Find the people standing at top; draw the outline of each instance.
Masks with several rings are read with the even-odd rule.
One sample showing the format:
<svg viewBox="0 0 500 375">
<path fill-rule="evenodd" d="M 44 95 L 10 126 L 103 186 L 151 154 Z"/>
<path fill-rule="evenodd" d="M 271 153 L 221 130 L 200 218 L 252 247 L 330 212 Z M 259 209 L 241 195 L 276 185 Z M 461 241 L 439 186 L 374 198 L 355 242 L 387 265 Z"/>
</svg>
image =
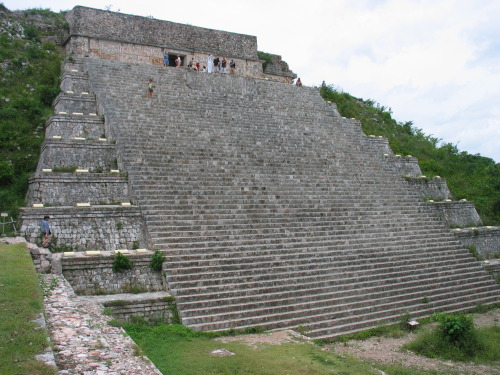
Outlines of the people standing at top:
<svg viewBox="0 0 500 375">
<path fill-rule="evenodd" d="M 213 58 L 212 54 L 209 54 L 208 58 L 207 59 L 207 71 L 208 73 L 212 73 L 213 65 Z"/>
<path fill-rule="evenodd" d="M 213 60 L 214 66 L 214 70 L 216 73 L 219 72 L 220 66 L 219 67 L 220 61 L 219 57 L 217 57 Z"/>
<path fill-rule="evenodd" d="M 49 222 L 50 218 L 50 216 L 44 216 L 43 220 L 41 222 L 41 233 L 43 238 L 42 247 L 47 248 L 50 241 L 52 235 Z"/>
<path fill-rule="evenodd" d="M 296 82 L 296 86 L 298 87 L 302 87 L 302 83 L 299 77 Z"/>
<path fill-rule="evenodd" d="M 181 60 L 180 56 L 176 56 L 178 57 L 175 59 L 175 65 L 176 67 L 180 67 L 181 65 L 182 60 Z"/>
<path fill-rule="evenodd" d="M 221 63 L 220 62 L 221 68 L 221 73 L 226 73 L 226 69 L 227 63 L 226 59 L 223 56 Z"/>
<path fill-rule="evenodd" d="M 235 74 L 235 69 L 236 65 L 233 59 L 231 59 L 229 64 L 229 68 L 230 74 Z"/>
<path fill-rule="evenodd" d="M 166 50 L 163 54 L 163 66 L 165 67 L 169 66 L 169 56 L 167 51 Z"/>
</svg>

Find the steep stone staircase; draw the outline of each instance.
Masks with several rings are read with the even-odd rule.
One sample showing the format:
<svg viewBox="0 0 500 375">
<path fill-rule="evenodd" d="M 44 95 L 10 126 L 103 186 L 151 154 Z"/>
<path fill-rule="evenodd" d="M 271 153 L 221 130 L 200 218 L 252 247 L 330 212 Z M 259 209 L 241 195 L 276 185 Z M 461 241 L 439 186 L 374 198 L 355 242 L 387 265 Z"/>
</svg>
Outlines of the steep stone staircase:
<svg viewBox="0 0 500 375">
<path fill-rule="evenodd" d="M 151 248 L 160 248 L 167 255 L 164 267 L 171 292 L 175 295 L 183 323 L 196 329 L 213 330 L 259 326 L 266 328 L 303 326 L 313 338 L 330 337 L 398 320 L 407 311 L 417 318 L 437 310 L 454 311 L 499 301 L 500 292 L 493 280 L 456 240 L 436 215 L 384 158 L 382 151 L 363 134 L 357 120 L 341 118 L 334 106 L 323 101 L 315 89 L 227 75 L 198 73 L 180 69 L 121 63 L 94 59 L 84 59 L 91 86 L 103 111 L 111 138 L 115 140 L 119 164 L 128 174 L 130 196 L 143 212 Z M 151 77 L 156 86 L 152 100 L 146 98 L 146 83 Z"/>
</svg>

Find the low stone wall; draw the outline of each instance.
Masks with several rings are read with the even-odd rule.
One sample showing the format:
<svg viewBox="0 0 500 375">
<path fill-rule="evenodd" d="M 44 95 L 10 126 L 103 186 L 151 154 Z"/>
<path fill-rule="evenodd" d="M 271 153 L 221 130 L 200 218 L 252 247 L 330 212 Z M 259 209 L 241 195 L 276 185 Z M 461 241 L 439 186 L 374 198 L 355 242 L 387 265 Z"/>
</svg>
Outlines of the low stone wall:
<svg viewBox="0 0 500 375">
<path fill-rule="evenodd" d="M 417 177 L 413 178 L 406 178 L 408 183 L 419 196 L 426 200 L 442 200 L 451 198 L 451 193 L 444 178 L 436 177 L 429 179 L 424 177 L 420 178 Z M 452 206 L 450 201 L 447 206 L 440 208 L 441 210 L 452 211 L 443 216 L 448 220 L 452 219 L 451 225 L 465 225 L 463 224 L 455 224 L 455 221 L 462 222 L 467 219 L 460 217 L 462 214 L 455 212 L 455 210 L 464 210 L 469 212 L 470 208 L 467 204 L 462 204 L 456 207 Z M 473 217 L 471 223 L 477 223 L 477 220 L 480 220 L 477 213 L 471 217 Z M 468 213 L 464 216 L 466 217 L 472 214 Z M 448 219 L 447 215 L 452 216 Z"/>
<path fill-rule="evenodd" d="M 479 227 L 475 228 L 458 228 L 452 230 L 458 240 L 465 246 L 474 246 L 480 256 L 485 259 L 490 259 L 497 256 L 500 256 L 500 227 Z"/>
<path fill-rule="evenodd" d="M 440 218 L 449 226 L 479 226 L 483 224 L 472 202 L 464 201 L 446 201 L 444 202 L 434 202 L 430 203 L 436 210 Z"/>
<path fill-rule="evenodd" d="M 87 115 L 85 119 L 65 116 L 53 115 L 46 121 L 46 138 L 50 139 L 54 136 L 58 136 L 65 138 L 81 137 L 94 139 L 103 138 L 105 137 L 103 120 L 99 119 L 98 117 L 90 118 Z"/>
<path fill-rule="evenodd" d="M 75 256 L 63 256 L 61 260 L 62 269 L 62 273 L 72 286 L 76 294 L 85 295 L 113 294 L 124 293 L 138 293 L 162 291 L 166 289 L 161 272 L 153 271 L 149 266 L 153 253 L 152 251 L 145 254 L 124 254 L 132 263 L 132 269 L 119 272 L 112 272 L 113 260 L 115 255 L 111 252 L 103 252 L 102 255 L 84 255 L 84 253 L 79 253 Z"/>
<path fill-rule="evenodd" d="M 61 79 L 60 87 L 63 92 L 72 91 L 76 94 L 80 94 L 83 92 L 89 92 L 89 85 L 88 78 L 86 75 L 79 73 L 71 73 L 65 72 Z"/>
<path fill-rule="evenodd" d="M 390 146 L 387 138 L 381 136 L 377 136 L 371 135 L 366 138 L 370 141 L 370 143 L 373 145 L 379 150 L 382 155 L 386 155 L 386 157 L 393 156 L 393 152 Z"/>
<path fill-rule="evenodd" d="M 124 202 L 129 202 L 128 180 L 127 177 L 121 174 L 85 173 L 43 173 L 40 175 L 35 175 L 29 178 L 29 187 L 27 197 L 28 205 L 43 203 L 58 206 L 63 206 L 74 205 L 77 203 L 87 202 L 93 204 L 110 204 Z"/>
<path fill-rule="evenodd" d="M 173 297 L 167 297 L 162 299 L 133 301 L 121 300 L 106 302 L 102 304 L 109 309 L 115 318 L 121 321 L 132 322 L 137 320 L 137 318 L 150 322 L 156 322 L 164 324 L 170 324 L 177 323 L 172 319 L 174 316 L 173 311 L 175 311 L 176 307 Z"/>
<path fill-rule="evenodd" d="M 92 94 L 70 93 L 63 92 L 59 94 L 56 98 L 54 102 L 54 109 L 55 113 L 65 112 L 68 114 L 81 113 L 85 115 L 93 114 L 97 114 L 97 108 L 95 98 Z"/>
<path fill-rule="evenodd" d="M 87 169 L 91 172 L 101 171 L 106 172 L 116 168 L 116 156 L 115 145 L 108 142 L 85 140 L 76 140 L 72 141 L 61 139 L 63 140 L 47 140 L 43 143 L 37 173 L 42 173 L 42 169 L 51 169 L 65 167 L 75 166 L 79 169 Z"/>
<path fill-rule="evenodd" d="M 148 247 L 144 226 L 143 218 L 139 208 L 134 206 L 127 207 L 115 206 L 94 206 L 90 207 L 55 207 L 33 208 L 20 208 L 20 218 L 22 222 L 21 235 L 29 242 L 40 244 L 40 223 L 45 215 L 49 215 L 51 219 L 51 226 L 54 237 L 51 245 L 51 249 L 68 251 L 72 250 L 77 251 L 101 249 L 102 250 L 131 249 L 137 244 L 142 248 Z"/>
<path fill-rule="evenodd" d="M 420 176 L 422 174 L 420 168 L 418 164 L 418 159 L 413 157 L 404 156 L 386 156 L 386 161 L 396 170 L 403 176 L 407 176 L 416 177 Z"/>
</svg>

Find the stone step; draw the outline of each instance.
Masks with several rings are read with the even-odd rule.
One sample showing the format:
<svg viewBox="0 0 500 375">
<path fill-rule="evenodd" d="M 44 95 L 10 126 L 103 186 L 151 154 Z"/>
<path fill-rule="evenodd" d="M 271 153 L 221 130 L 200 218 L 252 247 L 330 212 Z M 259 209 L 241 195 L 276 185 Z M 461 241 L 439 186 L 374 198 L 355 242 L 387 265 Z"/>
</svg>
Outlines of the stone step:
<svg viewBox="0 0 500 375">
<path fill-rule="evenodd" d="M 195 310 L 201 306 L 208 308 L 221 306 L 240 305 L 253 306 L 262 303 L 283 301 L 321 298 L 333 295 L 349 295 L 360 290 L 367 290 L 378 291 L 387 290 L 388 285 L 406 283 L 406 287 L 413 285 L 425 285 L 420 280 L 427 275 L 427 270 L 417 267 L 408 272 L 404 273 L 400 270 L 381 269 L 378 273 L 366 271 L 363 275 L 340 273 L 337 279 L 327 280 L 317 278 L 295 286 L 291 288 L 285 284 L 281 285 L 267 284 L 252 288 L 224 290 L 219 293 L 214 292 L 187 294 L 180 293 L 177 298 L 177 302 L 182 305 L 184 311 Z M 463 279 L 472 278 L 477 281 L 478 277 L 477 271 L 468 269 L 465 264 L 455 270 L 451 270 L 441 265 L 433 265 L 428 270 L 433 274 L 429 277 L 437 277 L 441 280 L 456 279 L 457 271 Z M 478 278 L 485 279 L 484 274 Z M 337 286 L 332 289 L 332 285 Z"/>
<path fill-rule="evenodd" d="M 221 291 L 227 288 L 235 290 L 250 288 L 254 288 L 259 285 L 263 286 L 268 285 L 279 285 L 283 286 L 309 282 L 315 282 L 320 274 L 322 277 L 323 281 L 331 281 L 332 285 L 339 277 L 338 272 L 333 272 L 310 269 L 299 272 L 280 272 L 269 269 L 267 273 L 259 272 L 254 274 L 240 275 L 232 275 L 218 278 L 214 277 L 185 280 L 179 278 L 175 276 L 168 276 L 170 288 L 174 291 L 182 291 L 183 294 L 188 294 L 194 292 L 198 294 L 200 290 L 209 291 Z M 446 269 L 446 264 L 452 265 L 457 267 L 464 266 L 473 267 L 472 260 L 463 259 L 465 261 L 454 264 L 449 262 L 441 266 L 441 271 Z M 417 268 L 416 264 L 411 263 L 402 267 L 401 271 L 409 272 Z M 372 270 L 370 271 L 380 275 L 381 273 Z M 475 270 L 481 270 L 478 265 Z M 357 259 L 356 263 L 361 261 Z"/>
<path fill-rule="evenodd" d="M 298 310 L 286 313 L 273 313 L 249 318 L 233 319 L 227 321 L 213 322 L 194 323 L 190 320 L 182 323 L 196 330 L 202 326 L 204 330 L 215 331 L 226 330 L 231 328 L 240 329 L 257 325 L 265 329 L 270 327 L 291 328 L 301 325 L 306 329 L 317 330 L 316 326 L 323 328 L 354 323 L 360 321 L 364 321 L 376 318 L 380 321 L 386 322 L 386 316 L 391 316 L 398 312 L 400 317 L 407 311 L 411 311 L 415 308 L 422 308 L 422 296 L 410 296 L 406 299 L 400 299 L 388 304 L 384 298 L 377 300 L 372 300 L 369 306 L 358 308 L 353 308 L 346 311 L 335 312 L 335 306 L 328 309 L 308 310 Z M 444 293 L 440 295 L 431 295 L 437 300 L 425 309 L 431 312 L 436 311 L 445 306 L 458 305 L 461 301 L 463 307 L 474 307 L 473 301 L 478 300 L 493 302 L 498 296 L 498 290 L 475 291 L 475 296 L 470 294 L 473 290 L 461 288 L 451 295 Z M 331 328 L 329 334 L 330 338 L 334 335 Z M 308 335 L 316 335 L 314 331 Z M 472 303 L 467 303 L 470 299 Z"/>
<path fill-rule="evenodd" d="M 298 272 L 315 270 L 319 273 L 342 272 L 376 270 L 383 268 L 395 268 L 399 266 L 405 266 L 408 262 L 413 266 L 418 265 L 437 264 L 442 261 L 446 264 L 468 263 L 472 261 L 469 255 L 463 252 L 457 254 L 454 260 L 449 260 L 449 251 L 445 256 L 440 253 L 429 252 L 426 258 L 412 258 L 403 253 L 392 253 L 382 257 L 372 254 L 354 257 L 346 251 L 342 253 L 330 253 L 330 258 L 317 256 L 300 259 L 296 258 L 288 259 L 267 259 L 263 258 L 256 261 L 246 262 L 242 258 L 238 263 L 226 264 L 228 263 L 214 264 L 210 262 L 196 266 L 192 266 L 179 262 L 172 264 L 172 260 L 167 259 L 165 266 L 168 271 L 168 277 L 178 282 L 189 281 L 193 280 L 193 274 L 199 280 L 240 277 L 265 274 L 270 272 L 279 273 Z M 334 256 L 336 261 L 331 261 Z"/>
<path fill-rule="evenodd" d="M 411 313 L 412 318 L 420 318 L 428 316 L 432 313 L 442 311 L 453 312 L 462 311 L 476 307 L 478 303 L 486 305 L 497 302 L 499 296 L 498 289 L 494 290 L 491 286 L 483 290 L 468 289 L 458 296 L 454 296 L 447 298 L 444 294 L 444 298 L 436 301 L 431 300 L 429 303 L 419 303 L 418 299 L 414 300 L 414 305 L 406 309 L 402 305 L 398 310 L 398 305 L 389 310 L 383 311 L 383 315 L 376 311 L 369 314 L 364 313 L 362 321 L 359 314 L 364 312 L 354 311 L 352 317 L 340 321 L 333 327 L 328 327 L 320 320 L 313 325 L 309 326 L 305 329 L 311 329 L 308 336 L 318 339 L 335 337 L 346 333 L 374 327 L 376 321 L 380 322 L 381 315 L 385 324 L 393 323 L 400 321 L 401 317 L 407 312 Z"/>
<path fill-rule="evenodd" d="M 183 310 L 182 323 L 190 326 L 204 322 L 208 323 L 234 321 L 246 319 L 264 315 L 285 314 L 291 317 L 295 315 L 304 315 L 304 310 L 311 310 L 323 314 L 332 314 L 337 319 L 343 316 L 349 316 L 354 309 L 369 308 L 380 303 L 384 305 L 402 303 L 403 300 L 418 298 L 422 301 L 426 297 L 431 300 L 438 286 L 441 294 L 449 296 L 455 294 L 460 294 L 460 280 L 456 278 L 449 281 L 431 283 L 429 279 L 424 278 L 419 285 L 415 283 L 401 283 L 397 285 L 386 285 L 386 290 L 372 292 L 369 287 L 365 290 L 351 291 L 350 295 L 346 293 L 326 299 L 315 298 L 296 301 L 284 300 L 281 305 L 279 299 L 272 303 L 263 305 L 258 300 L 253 303 L 235 307 L 223 306 L 219 309 L 203 307 L 204 312 L 201 316 L 198 310 Z M 488 291 L 491 286 L 490 280 L 484 279 L 470 284 L 471 289 Z M 427 285 L 422 285 L 425 281 Z M 295 314 L 298 310 L 299 314 Z"/>
</svg>

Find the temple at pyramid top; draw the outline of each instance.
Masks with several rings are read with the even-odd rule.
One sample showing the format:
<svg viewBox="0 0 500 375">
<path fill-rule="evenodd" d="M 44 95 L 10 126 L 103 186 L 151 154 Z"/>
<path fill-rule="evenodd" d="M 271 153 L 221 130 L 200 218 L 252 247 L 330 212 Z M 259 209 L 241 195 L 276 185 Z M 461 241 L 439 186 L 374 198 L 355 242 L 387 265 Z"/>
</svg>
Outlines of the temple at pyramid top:
<svg viewBox="0 0 500 375">
<path fill-rule="evenodd" d="M 180 57 L 182 66 L 199 63 L 202 68 L 207 65 L 208 56 L 224 58 L 228 61 L 233 60 L 236 65 L 235 74 L 243 76 L 291 83 L 296 76 L 289 68 L 287 63 L 281 60 L 281 56 L 272 54 L 261 54 L 265 59 L 260 59 L 255 36 L 210 29 L 144 17 L 78 6 L 67 13 L 67 20 L 70 26 L 69 35 L 65 42 L 66 52 L 75 57 L 93 57 L 117 61 L 163 65 L 165 51 L 169 57 L 169 64 L 175 67 L 175 58 Z"/>
</svg>

